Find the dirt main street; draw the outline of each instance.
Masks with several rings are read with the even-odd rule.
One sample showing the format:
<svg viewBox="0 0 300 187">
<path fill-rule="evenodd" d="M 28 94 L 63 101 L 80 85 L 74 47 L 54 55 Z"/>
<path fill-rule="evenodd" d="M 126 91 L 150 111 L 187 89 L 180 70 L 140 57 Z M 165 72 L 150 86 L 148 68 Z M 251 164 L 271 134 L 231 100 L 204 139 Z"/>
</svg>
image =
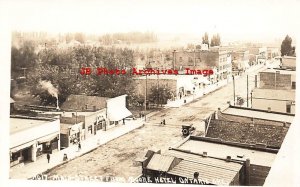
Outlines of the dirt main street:
<svg viewBox="0 0 300 187">
<path fill-rule="evenodd" d="M 161 149 L 162 152 L 170 146 L 183 139 L 181 135 L 181 125 L 185 123 L 197 123 L 209 116 L 209 115 L 220 107 L 224 107 L 227 105 L 227 101 L 233 100 L 233 89 L 232 82 L 216 91 L 196 100 L 193 102 L 179 108 L 172 108 L 166 109 L 146 120 L 149 122 L 144 127 L 135 130 L 112 141 L 102 146 L 91 152 L 53 169 L 49 172 L 47 174 L 50 178 L 56 175 L 65 177 L 72 176 L 82 176 L 86 177 L 93 176 L 105 176 L 124 177 L 126 180 L 130 177 L 135 177 L 141 174 L 141 166 L 135 165 L 135 159 L 144 157 L 148 149 Z M 246 98 L 246 76 L 236 80 L 236 94 Z M 254 85 L 254 72 L 249 77 L 249 94 Z M 166 119 L 166 125 L 164 126 L 158 125 L 162 119 Z"/>
</svg>

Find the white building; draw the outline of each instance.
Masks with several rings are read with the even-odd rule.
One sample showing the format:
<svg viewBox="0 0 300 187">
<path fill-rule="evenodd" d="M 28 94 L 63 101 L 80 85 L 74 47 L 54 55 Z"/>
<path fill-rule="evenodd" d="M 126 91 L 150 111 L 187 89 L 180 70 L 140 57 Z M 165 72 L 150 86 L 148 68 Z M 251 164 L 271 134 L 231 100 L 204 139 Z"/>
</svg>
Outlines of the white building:
<svg viewBox="0 0 300 187">
<path fill-rule="evenodd" d="M 48 153 L 52 153 L 52 151 L 56 151 L 60 150 L 60 120 L 58 119 L 34 118 L 32 117 L 10 117 L 10 142 L 9 146 L 10 152 L 10 167 L 27 162 L 36 161 L 37 158 L 42 155 Z"/>
</svg>

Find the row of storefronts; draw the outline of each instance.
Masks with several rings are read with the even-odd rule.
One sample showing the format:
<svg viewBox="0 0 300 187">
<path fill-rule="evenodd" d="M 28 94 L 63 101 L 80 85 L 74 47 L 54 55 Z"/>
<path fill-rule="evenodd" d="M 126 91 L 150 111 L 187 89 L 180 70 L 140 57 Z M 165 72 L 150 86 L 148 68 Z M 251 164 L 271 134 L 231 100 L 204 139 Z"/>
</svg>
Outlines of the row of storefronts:
<svg viewBox="0 0 300 187">
<path fill-rule="evenodd" d="M 105 131 L 119 124 L 122 124 L 124 119 L 132 114 L 126 107 L 126 95 L 113 98 L 105 98 L 104 103 L 95 106 L 98 97 L 90 96 L 83 96 L 85 101 L 92 100 L 92 101 L 84 103 L 85 107 L 81 110 L 48 112 L 43 112 L 44 116 L 51 115 L 57 117 L 53 118 L 29 117 L 11 116 L 10 127 L 10 163 L 11 167 L 21 164 L 25 164 L 28 162 L 33 162 L 44 154 L 50 153 L 64 149 L 70 146 L 78 144 L 78 142 L 83 141 L 88 138 L 96 135 L 101 131 Z M 73 98 L 76 98 L 82 99 L 81 96 Z"/>
<path fill-rule="evenodd" d="M 10 165 L 11 167 L 19 164 L 23 164 L 29 162 L 36 161 L 36 159 L 44 154 L 51 153 L 54 151 L 60 151 L 60 119 L 42 119 L 38 118 L 11 117 L 10 120 Z"/>
</svg>

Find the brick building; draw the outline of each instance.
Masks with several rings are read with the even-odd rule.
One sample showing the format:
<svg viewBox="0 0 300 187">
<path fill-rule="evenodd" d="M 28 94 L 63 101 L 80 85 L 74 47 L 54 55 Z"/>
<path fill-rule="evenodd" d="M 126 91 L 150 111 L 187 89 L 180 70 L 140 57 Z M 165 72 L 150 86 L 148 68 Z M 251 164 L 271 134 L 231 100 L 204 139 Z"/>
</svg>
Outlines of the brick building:
<svg viewBox="0 0 300 187">
<path fill-rule="evenodd" d="M 267 69 L 267 70 L 260 72 L 259 73 L 259 83 L 258 87 L 262 89 L 269 89 L 288 90 L 295 89 L 296 87 L 296 71 L 292 71 L 279 69 Z"/>
<path fill-rule="evenodd" d="M 234 72 L 242 72 L 246 70 L 250 67 L 249 60 L 249 50 L 237 50 L 232 52 L 232 67 Z"/>
<path fill-rule="evenodd" d="M 288 114 L 269 112 L 245 108 L 231 106 L 223 111 L 219 110 L 206 120 L 205 131 L 205 139 L 208 139 L 212 143 L 200 144 L 200 143 L 193 149 L 199 149 L 199 152 L 208 150 L 208 155 L 211 151 L 211 155 L 215 154 L 224 156 L 231 155 L 231 158 L 250 158 L 250 174 L 249 185 L 263 185 L 276 157 L 276 155 L 280 148 L 294 118 L 294 115 Z M 187 150 L 194 151 L 188 143 L 184 148 Z M 243 149 L 252 150 L 248 153 Z M 238 150 L 232 147 L 238 147 L 242 149 Z M 197 138 L 203 139 L 201 136 Z"/>
<path fill-rule="evenodd" d="M 266 112 L 245 108 L 234 107 L 230 107 L 222 112 L 218 110 L 212 117 L 209 122 L 206 123 L 206 137 L 217 138 L 223 141 L 227 141 L 247 144 L 256 147 L 266 147 L 270 148 L 279 149 L 282 143 L 294 116 L 290 115 L 280 114 Z"/>
<path fill-rule="evenodd" d="M 295 100 L 296 78 L 296 71 L 289 70 L 275 69 L 268 69 L 259 73 L 259 77 L 258 88 L 256 88 L 252 91 L 251 98 L 252 108 L 257 109 L 279 112 L 295 114 Z"/>
<path fill-rule="evenodd" d="M 228 79 L 229 76 L 230 78 L 232 73 L 231 60 L 231 56 L 229 52 L 225 50 L 222 50 L 218 48 L 212 48 L 208 50 L 181 51 L 175 51 L 173 54 L 173 65 L 174 69 L 179 69 L 177 70 L 183 71 L 187 68 L 192 69 L 198 69 L 202 70 L 209 69 L 215 70 L 213 76 L 210 76 L 213 83 L 218 82 L 218 81 Z"/>
</svg>

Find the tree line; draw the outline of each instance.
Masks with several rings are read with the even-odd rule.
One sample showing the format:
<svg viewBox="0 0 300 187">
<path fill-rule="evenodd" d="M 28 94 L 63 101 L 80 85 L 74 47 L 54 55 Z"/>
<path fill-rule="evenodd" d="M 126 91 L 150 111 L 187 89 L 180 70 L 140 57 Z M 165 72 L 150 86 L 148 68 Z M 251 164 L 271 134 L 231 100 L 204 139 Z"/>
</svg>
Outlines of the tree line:
<svg viewBox="0 0 300 187">
<path fill-rule="evenodd" d="M 124 43 L 128 44 L 133 43 L 144 43 L 157 42 L 158 40 L 158 38 L 156 34 L 152 32 L 144 32 L 146 33 L 138 32 L 130 32 L 126 33 L 120 33 L 106 34 L 102 36 L 99 37 L 99 41 L 103 43 L 105 45 L 109 45 L 117 43 Z"/>
<path fill-rule="evenodd" d="M 26 76 L 27 80 L 26 84 L 29 86 L 31 94 L 38 98 L 43 105 L 56 105 L 56 98 L 50 95 L 47 90 L 43 89 L 40 83 L 42 81 L 49 81 L 58 91 L 58 95 L 59 103 L 63 103 L 70 94 L 82 94 L 94 96 L 109 97 L 114 97 L 125 94 L 129 96 L 128 101 L 132 104 L 141 103 L 144 97 L 136 94 L 134 88 L 135 85 L 131 74 L 117 75 L 97 75 L 97 73 L 93 73 L 90 75 L 82 75 L 79 73 L 81 67 L 92 67 L 92 70 L 96 70 L 97 67 L 101 67 L 109 69 L 131 69 L 135 66 L 134 57 L 134 51 L 127 48 L 79 46 L 64 49 L 52 48 L 46 48 L 36 52 L 35 44 L 29 41 L 18 47 L 12 46 L 11 63 L 12 78 L 15 79 L 23 75 L 23 69 L 26 68 Z M 159 94 L 154 88 L 150 100 L 155 103 L 166 103 L 166 100 L 170 98 L 169 94 L 169 90 L 159 88 Z"/>
<path fill-rule="evenodd" d="M 219 34 L 217 34 L 213 35 L 210 41 L 210 44 L 209 41 L 209 36 L 207 32 L 206 31 L 202 38 L 202 44 L 206 44 L 209 46 L 207 47 L 220 46 L 221 44 L 221 39 Z"/>
</svg>

